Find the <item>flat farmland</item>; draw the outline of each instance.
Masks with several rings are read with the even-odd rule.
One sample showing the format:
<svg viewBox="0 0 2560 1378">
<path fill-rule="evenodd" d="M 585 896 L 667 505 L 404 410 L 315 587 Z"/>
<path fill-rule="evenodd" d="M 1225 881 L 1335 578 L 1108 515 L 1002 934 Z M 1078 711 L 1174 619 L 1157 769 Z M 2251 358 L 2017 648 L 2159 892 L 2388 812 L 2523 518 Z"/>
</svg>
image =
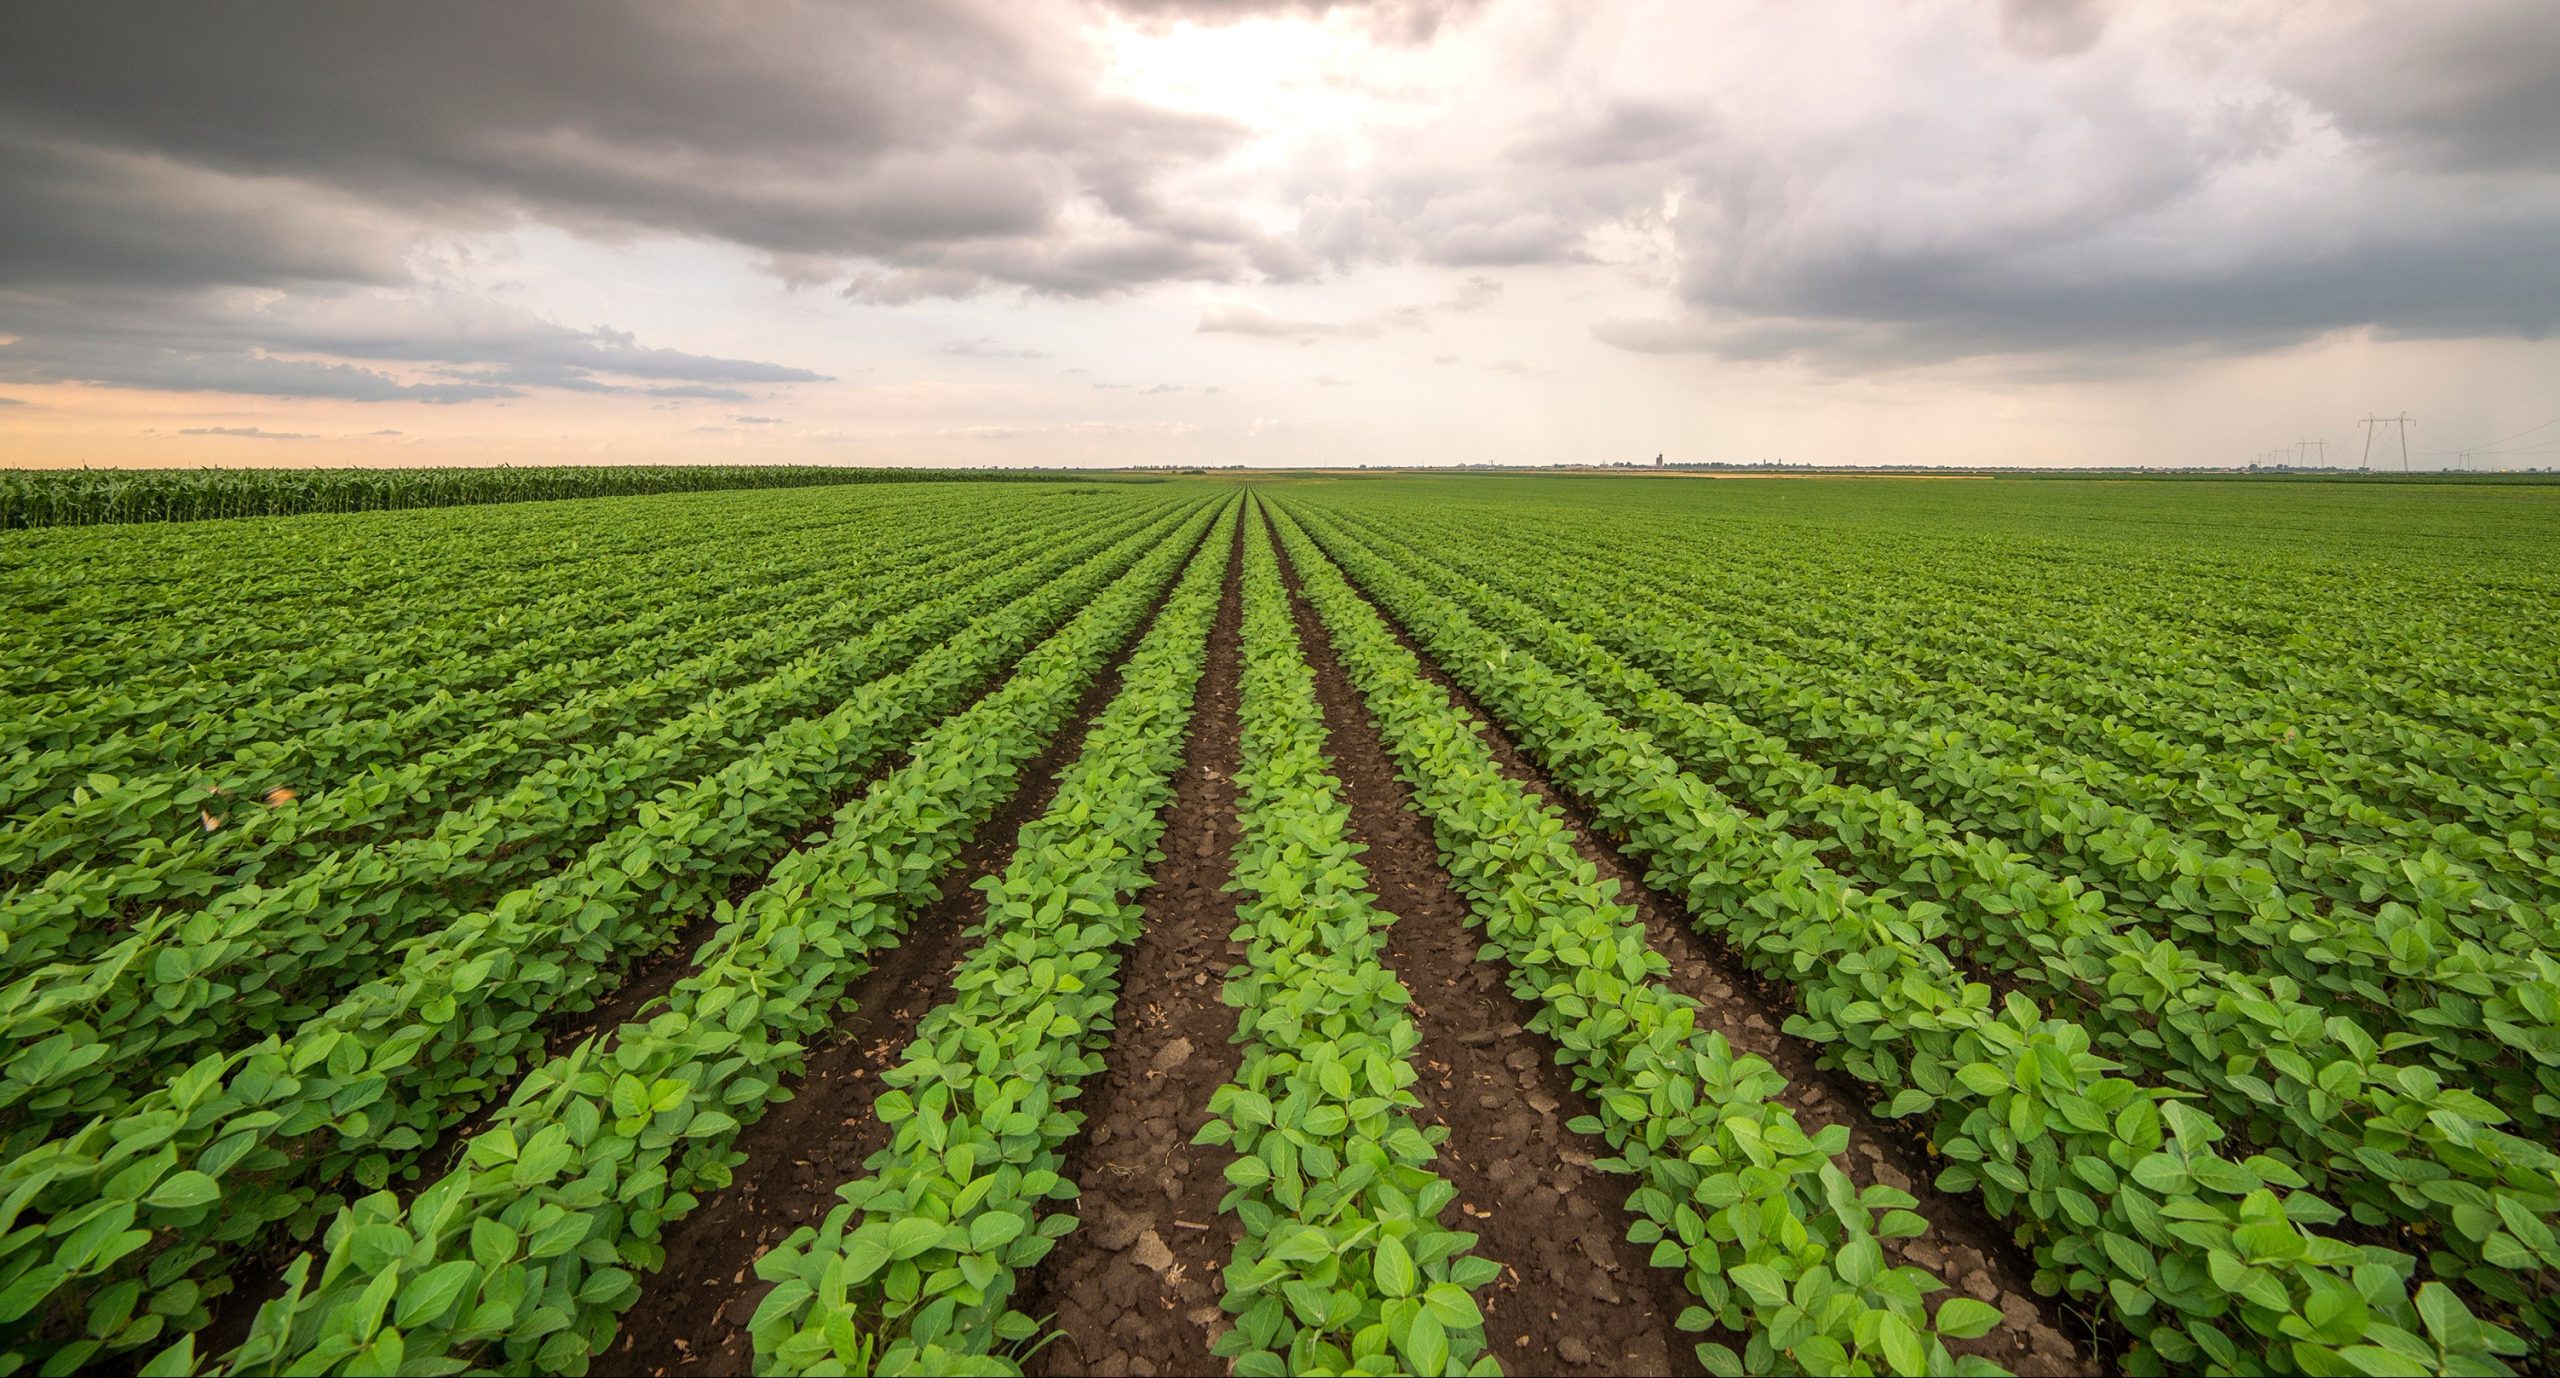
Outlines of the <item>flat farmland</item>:
<svg viewBox="0 0 2560 1378">
<path fill-rule="evenodd" d="M 0 1373 L 2547 1373 L 2560 1344 L 2560 487 L 2510 483 L 1473 476 L 858 483 L 478 503 L 466 482 L 393 497 L 212 488 L 13 500 L 82 519 L 424 502 L 472 505 L 14 530 L 1 536 Z"/>
</svg>

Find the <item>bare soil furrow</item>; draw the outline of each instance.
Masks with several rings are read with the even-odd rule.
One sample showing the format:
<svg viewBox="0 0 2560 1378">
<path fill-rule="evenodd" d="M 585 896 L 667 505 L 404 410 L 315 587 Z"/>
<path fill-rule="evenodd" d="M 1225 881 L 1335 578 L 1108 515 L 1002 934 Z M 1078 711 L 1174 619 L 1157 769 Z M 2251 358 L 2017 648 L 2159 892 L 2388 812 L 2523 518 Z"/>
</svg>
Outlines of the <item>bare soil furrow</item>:
<svg viewBox="0 0 2560 1378">
<path fill-rule="evenodd" d="M 984 917 L 985 894 L 976 881 L 1003 871 L 1023 825 L 1040 816 L 1055 796 L 1059 773 L 1077 757 L 1090 724 L 1118 691 L 1124 663 L 1154 625 L 1161 598 L 1072 711 L 1068 724 L 1020 776 L 1013 798 L 977 831 L 905 938 L 852 987 L 840 1024 L 812 1048 L 791 1095 L 745 1129 L 734 1146 L 745 1158 L 727 1187 L 712 1193 L 665 1233 L 666 1266 L 648 1279 L 601 1366 L 615 1372 L 729 1377 L 753 1372 L 754 1350 L 748 1324 L 770 1286 L 754 1276 L 754 1261 L 793 1230 L 822 1220 L 835 1203 L 837 1188 L 861 1175 L 864 1163 L 889 1142 L 888 1127 L 870 1113 L 882 1072 L 898 1061 L 924 1015 L 949 995 L 952 974 L 972 949 L 968 934 Z"/>
<path fill-rule="evenodd" d="M 1225 891 L 1239 834 L 1234 777 L 1239 758 L 1241 526 L 1240 522 L 1192 724 L 1138 941 L 1122 962 L 1119 1022 L 1102 1073 L 1086 1084 L 1083 1131 L 1068 1149 L 1064 1174 L 1079 1185 L 1078 1224 L 1027 1283 L 1019 1309 L 1048 1319 L 1053 1336 L 1026 1364 L 1034 1374 L 1173 1374 L 1226 1372 L 1209 1348 L 1226 1327 L 1219 1274 L 1237 1239 L 1234 1219 L 1218 1211 L 1229 1150 L 1189 1143 L 1206 1121 L 1211 1094 L 1236 1073 L 1235 1016 L 1218 998 L 1227 971 L 1242 959 L 1235 898 Z"/>
<path fill-rule="evenodd" d="M 1960 1292 L 2001 1308 L 2005 1323 L 1975 1341 L 1948 1340 L 1951 1351 L 1984 1355 L 2022 1375 L 2083 1374 L 2103 1371 L 2101 1356 L 2122 1351 L 2093 1316 L 2033 1291 L 2033 1263 L 1975 1199 L 1936 1191 L 1938 1165 L 1925 1141 L 1868 1111 L 1864 1087 L 1850 1075 L 1821 1067 L 1818 1047 L 1782 1031 L 1794 1005 L 1785 989 L 1753 972 L 1726 944 L 1693 928 L 1679 902 L 1646 884 L 1642 867 L 1623 856 L 1593 824 L 1589 811 L 1526 756 L 1465 689 L 1450 679 L 1382 604 L 1370 604 L 1435 682 L 1476 722 L 1479 735 L 1509 777 L 1563 814 L 1576 847 L 1640 914 L 1649 943 L 1670 962 L 1665 985 L 1700 1002 L 1700 1026 L 1721 1032 L 1737 1050 L 1762 1057 L 1786 1077 L 1788 1106 L 1809 1132 L 1840 1123 L 1852 1136 L 1840 1164 L 1862 1188 L 1880 1182 L 1912 1193 L 1931 1228 L 1920 1238 L 1884 1241 L 1891 1260 L 1927 1268 Z M 1284 574 L 1295 596 L 1297 572 L 1284 558 Z"/>
<path fill-rule="evenodd" d="M 1624 1187 L 1590 1166 L 1612 1152 L 1604 1140 L 1567 1129 L 1568 1121 L 1593 1110 L 1555 1059 L 1552 1041 L 1523 1027 L 1532 1013 L 1491 962 L 1480 962 L 1465 923 L 1465 904 L 1442 865 L 1428 825 L 1409 808 L 1409 795 L 1318 621 L 1296 590 L 1294 570 L 1285 571 L 1300 635 L 1326 716 L 1329 752 L 1351 813 L 1350 828 L 1382 908 L 1398 916 L 1387 932 L 1386 959 L 1411 994 L 1422 1041 L 1416 1053 L 1423 1118 L 1451 1129 L 1436 1166 L 1458 1192 L 1444 1224 L 1480 1235 L 1477 1253 L 1505 1264 L 1503 1276 L 1479 1294 L 1489 1351 L 1515 1373 L 1696 1373 L 1694 1341 L 1675 1329 L 1676 1318 L 1691 1301 L 1675 1272 L 1650 1267 L 1646 1249 L 1625 1239 Z"/>
</svg>

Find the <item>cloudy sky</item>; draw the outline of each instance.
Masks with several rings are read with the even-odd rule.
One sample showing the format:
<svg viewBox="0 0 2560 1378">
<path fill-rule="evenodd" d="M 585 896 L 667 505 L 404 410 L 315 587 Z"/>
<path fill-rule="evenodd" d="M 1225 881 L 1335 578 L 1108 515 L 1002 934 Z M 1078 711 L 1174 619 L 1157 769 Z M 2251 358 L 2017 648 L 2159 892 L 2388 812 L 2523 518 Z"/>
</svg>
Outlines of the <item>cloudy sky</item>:
<svg viewBox="0 0 2560 1378">
<path fill-rule="evenodd" d="M 2560 255 L 2560 5 L 2547 0 L 1674 0 L 1060 0 L 1057 4 L 134 4 L 23 0 L 0 9 L 0 464 L 190 464 L 749 460 L 927 464 L 1430 463 L 1641 459 L 1949 463 L 2233 463 L 2306 439 L 2353 460 L 2364 414 L 2410 412 L 2419 463 L 2560 464 Z"/>
</svg>

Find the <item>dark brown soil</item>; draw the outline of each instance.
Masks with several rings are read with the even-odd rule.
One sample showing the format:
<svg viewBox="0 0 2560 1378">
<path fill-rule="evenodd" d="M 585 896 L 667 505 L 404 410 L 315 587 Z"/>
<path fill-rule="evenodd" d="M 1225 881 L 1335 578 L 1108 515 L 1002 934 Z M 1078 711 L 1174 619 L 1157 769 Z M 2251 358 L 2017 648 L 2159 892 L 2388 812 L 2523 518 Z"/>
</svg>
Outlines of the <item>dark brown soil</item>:
<svg viewBox="0 0 2560 1378">
<path fill-rule="evenodd" d="M 1118 690 L 1122 666 L 1161 611 L 1161 601 L 1077 704 L 1067 726 L 1018 778 L 1026 784 L 971 839 L 928 907 L 916 916 L 905 939 L 850 989 L 843 1023 L 812 1045 L 792 1094 L 743 1131 L 734 1146 L 747 1157 L 727 1187 L 703 1194 L 702 1204 L 666 1231 L 666 1266 L 644 1281 L 641 1298 L 624 1316 L 622 1332 L 600 1358 L 599 1371 L 661 1375 L 747 1375 L 755 1359 L 748 1323 L 771 1286 L 754 1276 L 754 1260 L 795 1229 L 820 1222 L 837 1203 L 836 1188 L 861 1176 L 865 1161 L 889 1142 L 888 1128 L 869 1113 L 884 1071 L 901 1056 L 921 1018 L 948 995 L 953 972 L 971 949 L 966 933 L 983 919 L 985 895 L 974 883 L 1008 863 L 1021 827 L 1041 814 L 1055 795 L 1058 773 L 1076 758 L 1090 723 Z"/>
<path fill-rule="evenodd" d="M 2099 1373 L 2113 1366 L 2101 1357 L 2121 1351 L 2085 1313 L 2033 1292 L 2033 1265 L 1975 1199 L 1938 1192 L 1932 1184 L 1939 1167 L 1909 1134 L 1880 1122 L 1866 1110 L 1866 1087 L 1847 1074 L 1821 1068 L 1818 1048 L 1781 1030 L 1794 1007 L 1783 990 L 1752 973 L 1727 946 L 1694 930 L 1679 902 L 1645 885 L 1642 870 L 1605 842 L 1580 802 L 1553 784 L 1463 689 L 1446 676 L 1386 609 L 1370 604 L 1425 670 L 1477 724 L 1480 735 L 1510 779 L 1559 810 L 1577 847 L 1639 912 L 1650 944 L 1671 965 L 1663 984 L 1700 1002 L 1700 1027 L 1720 1031 L 1737 1050 L 1763 1057 L 1788 1079 L 1782 1098 L 1809 1132 L 1837 1123 L 1849 1127 L 1852 1144 L 1837 1161 L 1862 1188 L 1880 1182 L 1912 1193 L 1931 1229 L 1918 1239 L 1885 1241 L 1890 1259 L 1926 1268 L 1958 1291 L 2001 1308 L 2005 1323 L 1976 1341 L 1949 1341 L 1950 1350 L 1988 1357 L 2022 1375 Z"/>
<path fill-rule="evenodd" d="M 1673 1325 L 1691 1299 L 1676 1272 L 1649 1266 L 1648 1249 L 1625 1240 L 1624 1185 L 1590 1168 L 1612 1152 L 1604 1140 L 1567 1130 L 1569 1119 L 1592 1112 L 1545 1036 L 1523 1029 L 1532 1011 L 1507 985 L 1497 964 L 1478 961 L 1461 900 L 1371 721 L 1310 607 L 1296 598 L 1294 612 L 1327 718 L 1329 753 L 1351 809 L 1351 833 L 1364 844 L 1372 889 L 1397 920 L 1388 931 L 1385 958 L 1411 993 L 1422 1042 L 1416 1052 L 1423 1119 L 1451 1129 L 1436 1166 L 1458 1191 L 1443 1223 L 1481 1236 L 1476 1252 L 1506 1265 L 1502 1276 L 1480 1294 L 1489 1348 L 1510 1373 L 1696 1373 L 1695 1341 Z"/>
<path fill-rule="evenodd" d="M 1017 1306 L 1056 1336 L 1027 1360 L 1034 1374 L 1186 1374 L 1226 1372 L 1228 1365 L 1209 1350 L 1226 1325 L 1219 1274 L 1236 1241 L 1235 1220 L 1219 1210 L 1229 1149 L 1189 1144 L 1206 1120 L 1211 1094 L 1237 1071 L 1236 1015 L 1218 999 L 1225 975 L 1246 951 L 1231 935 L 1237 926 L 1235 898 L 1224 891 L 1239 833 L 1233 778 L 1239 757 L 1241 527 L 1240 523 L 1192 725 L 1146 907 L 1144 929 L 1121 966 L 1118 1026 L 1102 1074 L 1085 1085 L 1083 1131 L 1067 1149 L 1064 1174 L 1079 1185 L 1078 1225 L 1027 1282 Z"/>
</svg>

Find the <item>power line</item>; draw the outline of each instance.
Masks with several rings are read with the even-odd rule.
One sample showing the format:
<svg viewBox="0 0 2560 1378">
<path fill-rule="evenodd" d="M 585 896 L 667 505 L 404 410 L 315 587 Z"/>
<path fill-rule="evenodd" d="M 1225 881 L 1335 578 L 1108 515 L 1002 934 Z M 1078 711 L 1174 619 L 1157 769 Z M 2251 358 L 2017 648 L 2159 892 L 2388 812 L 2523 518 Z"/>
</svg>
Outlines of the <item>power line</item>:
<svg viewBox="0 0 2560 1378">
<path fill-rule="evenodd" d="M 2452 449 L 2424 446 L 2419 447 L 2421 453 L 2447 454 L 2509 453 L 2499 447 L 2560 423 L 2560 417 L 2556 417 L 2516 433 L 2482 445 Z M 2560 437 L 2521 447 L 2516 452 L 2524 452 L 2560 442 Z"/>
<path fill-rule="evenodd" d="M 2373 440 L 2380 427 L 2386 425 L 2396 426 L 2404 473 L 2410 469 L 2407 427 L 2413 421 L 2405 412 L 2395 417 L 2381 417 L 2370 414 L 2356 424 L 2365 428 L 2365 443 L 2361 468 L 2369 470 Z"/>
</svg>

